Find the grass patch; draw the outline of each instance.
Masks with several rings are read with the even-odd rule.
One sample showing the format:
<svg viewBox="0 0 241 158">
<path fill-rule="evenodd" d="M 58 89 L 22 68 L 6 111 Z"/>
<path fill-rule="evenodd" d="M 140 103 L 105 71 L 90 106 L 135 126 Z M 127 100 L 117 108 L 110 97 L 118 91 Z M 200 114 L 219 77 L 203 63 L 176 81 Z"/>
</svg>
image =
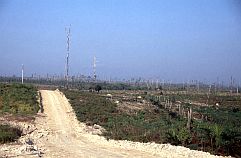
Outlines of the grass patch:
<svg viewBox="0 0 241 158">
<path fill-rule="evenodd" d="M 30 114 L 30 115 L 35 114 L 38 112 L 39 108 L 39 104 L 37 101 L 37 97 L 38 97 L 37 93 L 37 89 L 31 85 L 19 84 L 0 84 L 0 113 L 4 113 L 17 114 L 23 115 Z"/>
</svg>

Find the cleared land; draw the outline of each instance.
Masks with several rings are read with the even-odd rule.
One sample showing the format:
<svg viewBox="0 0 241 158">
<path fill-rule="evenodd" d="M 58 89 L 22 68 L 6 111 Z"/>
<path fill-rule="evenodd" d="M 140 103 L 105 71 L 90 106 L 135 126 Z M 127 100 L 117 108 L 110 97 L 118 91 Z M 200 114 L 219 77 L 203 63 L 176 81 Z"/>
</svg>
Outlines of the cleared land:
<svg viewBox="0 0 241 158">
<path fill-rule="evenodd" d="M 42 90 L 41 93 L 42 94 L 44 113 L 38 115 L 35 121 L 34 130 L 20 139 L 25 141 L 31 139 L 36 146 L 35 149 L 40 152 L 37 154 L 45 157 L 206 157 L 216 157 L 207 153 L 199 151 L 195 151 L 182 147 L 165 144 L 143 143 L 124 141 L 107 140 L 101 136 L 91 134 L 94 133 L 99 133 L 100 127 L 95 125 L 94 128 L 88 127 L 84 124 L 78 121 L 73 110 L 65 96 L 58 90 L 54 91 Z M 16 154 L 20 157 L 35 157 L 28 154 L 20 154 L 17 149 L 11 151 L 16 153 L 11 155 L 16 157 Z M 7 151 L 7 149 L 12 148 L 11 146 L 0 146 L 0 153 Z M 17 147 L 21 149 L 21 146 L 14 145 Z"/>
<path fill-rule="evenodd" d="M 76 113 L 78 120 L 86 123 L 89 125 L 99 124 L 107 130 L 103 134 L 107 139 L 126 140 L 141 142 L 155 142 L 160 144 L 165 143 L 170 143 L 174 145 L 179 145 L 187 147 L 191 149 L 200 150 L 220 155 L 231 155 L 236 157 L 240 157 L 240 138 L 241 134 L 240 130 L 241 112 L 239 111 L 240 95 L 220 94 L 212 94 L 209 99 L 210 104 L 206 104 L 206 99 L 204 94 L 179 94 L 175 91 L 171 93 L 169 91 L 164 93 L 156 91 L 111 91 L 98 93 L 85 91 L 71 90 L 63 90 Z M 191 119 L 188 119 L 188 113 L 191 113 Z M 219 106 L 215 104 L 219 102 Z"/>
<path fill-rule="evenodd" d="M 101 138 L 97 137 L 93 137 L 85 131 L 85 126 L 77 121 L 71 107 L 68 102 L 66 98 L 58 91 L 51 91 L 43 90 L 41 92 L 43 99 L 43 104 L 45 117 L 38 119 L 39 129 L 44 129 L 50 132 L 44 139 L 42 142 L 39 142 L 40 147 L 45 149 L 44 153 L 44 157 L 130 157 L 128 156 L 137 157 L 154 157 L 149 154 L 151 153 L 142 152 L 134 150 L 126 150 L 119 148 L 111 147 L 111 145 L 101 142 Z"/>
</svg>

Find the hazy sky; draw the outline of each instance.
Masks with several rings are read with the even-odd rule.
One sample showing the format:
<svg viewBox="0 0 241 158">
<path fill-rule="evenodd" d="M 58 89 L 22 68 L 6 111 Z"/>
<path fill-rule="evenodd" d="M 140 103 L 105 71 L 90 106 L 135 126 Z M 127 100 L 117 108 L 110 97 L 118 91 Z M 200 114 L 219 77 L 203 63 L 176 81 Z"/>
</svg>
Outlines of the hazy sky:
<svg viewBox="0 0 241 158">
<path fill-rule="evenodd" d="M 43 75 L 50 74 L 64 74 L 66 50 L 66 38 L 65 27 L 71 25 L 70 68 L 70 74 L 73 75 L 79 74 L 92 75 L 92 64 L 94 54 L 97 58 L 97 76 L 110 78 L 108 77 L 128 78 L 133 77 L 158 78 L 175 81 L 180 81 L 192 79 L 215 81 L 218 76 L 220 80 L 229 80 L 231 75 L 241 82 L 241 0 L 75 0 L 67 0 L 63 1 L 57 0 L 0 0 L 0 75 L 20 75 L 21 71 L 21 64 L 25 64 L 25 70 L 28 75 L 35 73 Z"/>
</svg>

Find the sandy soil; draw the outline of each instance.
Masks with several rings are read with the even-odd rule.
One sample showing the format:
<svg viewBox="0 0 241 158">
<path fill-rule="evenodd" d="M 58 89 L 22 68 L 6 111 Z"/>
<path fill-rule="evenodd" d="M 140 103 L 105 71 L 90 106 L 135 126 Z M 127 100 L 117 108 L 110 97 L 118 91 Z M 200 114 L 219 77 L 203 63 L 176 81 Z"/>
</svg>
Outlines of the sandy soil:
<svg viewBox="0 0 241 158">
<path fill-rule="evenodd" d="M 217 157 L 208 153 L 198 151 L 194 151 L 184 147 L 174 146 L 167 144 L 143 143 L 124 141 L 107 140 L 103 137 L 92 133 L 99 133 L 101 128 L 98 125 L 92 128 L 88 127 L 83 123 L 78 122 L 72 108 L 64 95 L 60 91 L 56 90 L 57 91 L 42 90 L 41 92 L 43 100 L 44 113 L 39 115 L 35 120 L 34 131 L 22 138 L 26 143 L 26 139 L 31 139 L 34 144 L 32 151 L 36 151 L 32 155 L 25 152 L 25 154 L 20 154 L 13 156 L 24 157 L 70 157 L 77 158 L 84 157 L 84 158 L 93 157 L 156 157 L 163 158 L 168 157 L 176 157 L 180 158 L 185 157 L 206 157 Z M 8 151 L 10 147 L 6 146 L 2 150 Z M 1 151 L 1 145 L 0 147 L 0 153 Z M 24 150 L 26 150 L 25 145 Z"/>
</svg>

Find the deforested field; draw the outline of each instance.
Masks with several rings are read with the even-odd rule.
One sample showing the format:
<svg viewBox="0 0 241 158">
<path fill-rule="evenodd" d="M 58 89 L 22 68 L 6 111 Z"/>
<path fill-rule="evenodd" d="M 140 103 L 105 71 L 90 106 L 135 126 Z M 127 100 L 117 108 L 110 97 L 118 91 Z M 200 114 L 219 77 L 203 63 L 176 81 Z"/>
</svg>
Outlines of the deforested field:
<svg viewBox="0 0 241 158">
<path fill-rule="evenodd" d="M 140 157 L 216 157 L 213 155 L 240 157 L 241 137 L 240 125 L 241 119 L 240 105 L 241 101 L 240 95 L 223 92 L 206 94 L 206 92 L 190 92 L 174 90 L 157 89 L 103 90 L 103 86 L 97 86 L 81 90 L 80 89 L 40 90 L 38 95 L 37 89 L 31 85 L 9 84 L 1 84 L 1 119 L 6 122 L 14 120 L 16 125 L 21 124 L 23 128 L 20 129 L 10 124 L 4 124 L 0 125 L 0 143 L 6 143 L 0 145 L 0 156 L 12 156 L 20 154 L 23 156 L 31 155 L 47 157 L 56 157 L 61 156 L 74 157 L 89 156 L 96 157 L 100 156 L 121 157 L 127 157 L 131 156 Z M 13 141 L 16 143 L 10 144 L 5 144 Z M 42 102 L 40 107 L 38 99 Z M 41 106 L 44 110 L 38 110 Z M 22 135 L 23 130 L 25 134 Z"/>
<path fill-rule="evenodd" d="M 186 93 L 175 91 L 154 91 L 132 90 L 121 90 L 97 92 L 93 92 L 73 90 L 62 90 L 68 99 L 69 99 L 79 121 L 84 122 L 88 125 L 101 125 L 106 130 L 102 133 L 107 139 L 126 140 L 141 142 L 170 143 L 174 145 L 178 145 L 187 147 L 191 149 L 204 151 L 219 155 L 240 157 L 241 141 L 241 113 L 240 109 L 241 105 L 241 96 L 236 94 L 222 93 L 211 94 L 207 97 L 207 93 Z"/>
</svg>

